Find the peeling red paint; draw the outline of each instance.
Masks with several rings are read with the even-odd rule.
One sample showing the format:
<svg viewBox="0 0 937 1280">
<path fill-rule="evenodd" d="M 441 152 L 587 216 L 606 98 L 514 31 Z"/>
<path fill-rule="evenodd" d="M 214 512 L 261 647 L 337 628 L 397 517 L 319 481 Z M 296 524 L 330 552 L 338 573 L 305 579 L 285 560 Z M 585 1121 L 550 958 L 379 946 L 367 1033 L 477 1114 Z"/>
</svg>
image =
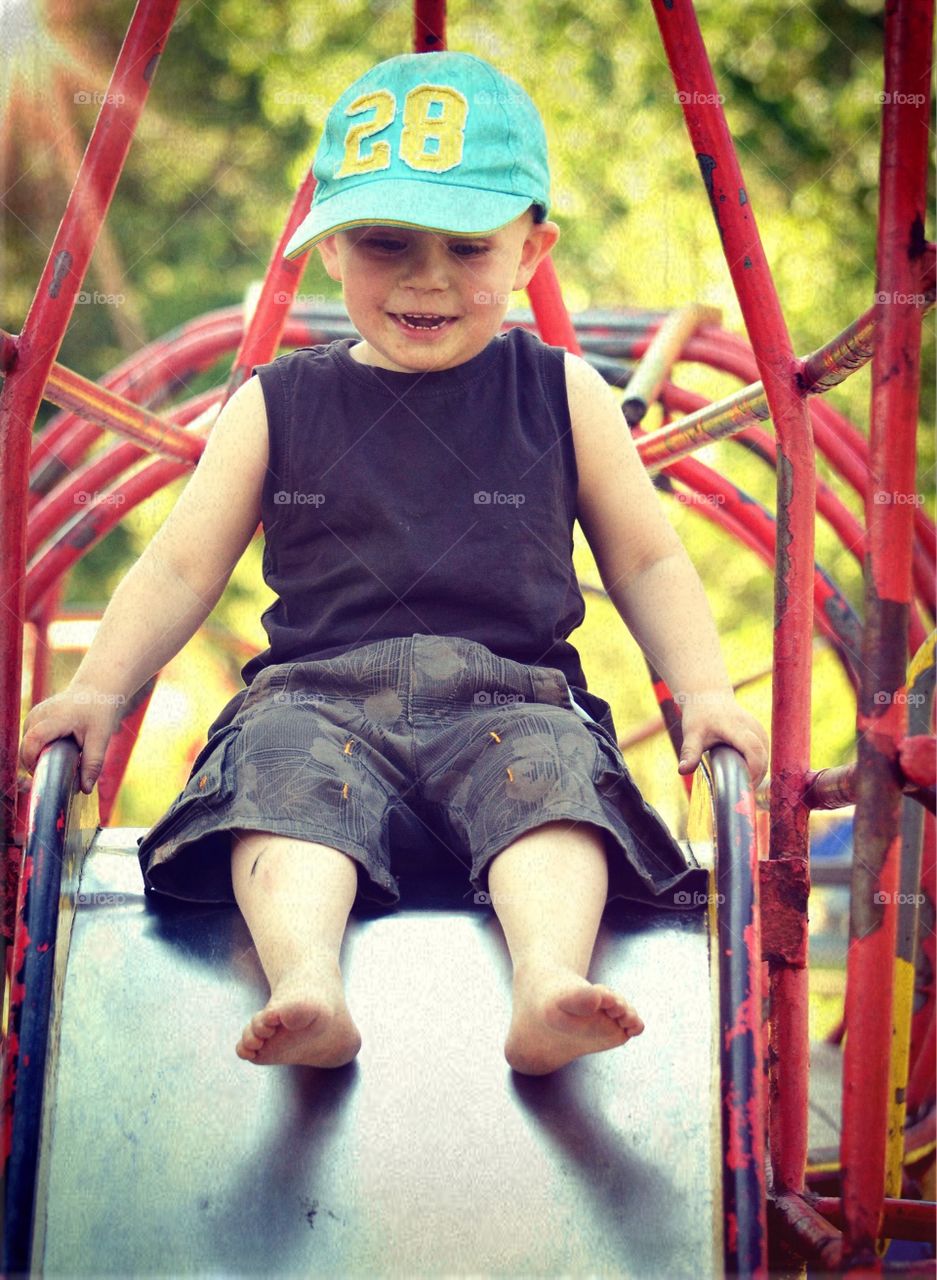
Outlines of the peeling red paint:
<svg viewBox="0 0 937 1280">
<path fill-rule="evenodd" d="M 904 738 L 898 744 L 898 752 L 901 768 L 906 778 L 920 786 L 934 786 L 937 781 L 937 739 L 929 735 L 921 734 Z"/>
<path fill-rule="evenodd" d="M 759 987 L 756 982 L 745 1000 L 736 1008 L 734 1024 L 725 1033 L 725 1044 L 727 1049 L 736 1036 L 752 1033 L 760 1026 L 761 1016 L 761 1004 Z M 754 927 L 751 923 L 745 926 L 743 937 L 747 955 L 752 956 L 757 954 L 754 948 L 757 939 Z"/>
<path fill-rule="evenodd" d="M 754 803 L 754 796 L 751 790 L 746 790 L 742 794 L 734 808 L 734 812 L 750 819 Z"/>
<path fill-rule="evenodd" d="M 730 1085 L 724 1097 L 724 1114 L 728 1129 L 725 1153 L 725 1160 L 727 1168 L 734 1172 L 747 1169 L 752 1159 L 748 1138 L 750 1132 L 745 1124 L 744 1113 L 739 1103 L 734 1084 Z"/>
</svg>

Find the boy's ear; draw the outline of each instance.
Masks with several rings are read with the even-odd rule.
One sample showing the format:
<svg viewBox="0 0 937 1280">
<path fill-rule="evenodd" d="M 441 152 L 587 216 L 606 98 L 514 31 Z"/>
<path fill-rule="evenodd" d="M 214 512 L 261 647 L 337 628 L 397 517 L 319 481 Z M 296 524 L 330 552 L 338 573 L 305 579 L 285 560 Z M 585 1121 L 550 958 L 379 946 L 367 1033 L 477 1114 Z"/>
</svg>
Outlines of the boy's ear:
<svg viewBox="0 0 937 1280">
<path fill-rule="evenodd" d="M 531 223 L 523 245 L 518 271 L 513 288 L 518 289 L 524 288 L 532 277 L 538 265 L 551 250 L 559 238 L 561 228 L 555 223 L 548 220 L 541 223 Z"/>
<path fill-rule="evenodd" d="M 336 238 L 333 234 L 318 242 L 317 248 L 327 273 L 333 280 L 341 282 L 341 271 Z"/>
</svg>

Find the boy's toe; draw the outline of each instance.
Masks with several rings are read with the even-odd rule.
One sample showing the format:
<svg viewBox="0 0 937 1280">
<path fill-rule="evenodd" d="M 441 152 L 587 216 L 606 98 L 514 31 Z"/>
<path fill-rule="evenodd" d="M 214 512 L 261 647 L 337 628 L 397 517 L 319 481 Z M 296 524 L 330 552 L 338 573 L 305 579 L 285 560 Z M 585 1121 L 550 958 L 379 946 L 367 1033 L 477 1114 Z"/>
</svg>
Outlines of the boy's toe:
<svg viewBox="0 0 937 1280">
<path fill-rule="evenodd" d="M 259 1042 L 256 1047 L 260 1047 L 262 1042 L 270 1038 L 275 1034 L 281 1023 L 279 1014 L 266 1009 L 254 1015 L 250 1023 L 250 1028 L 254 1036 L 258 1038 Z"/>
</svg>

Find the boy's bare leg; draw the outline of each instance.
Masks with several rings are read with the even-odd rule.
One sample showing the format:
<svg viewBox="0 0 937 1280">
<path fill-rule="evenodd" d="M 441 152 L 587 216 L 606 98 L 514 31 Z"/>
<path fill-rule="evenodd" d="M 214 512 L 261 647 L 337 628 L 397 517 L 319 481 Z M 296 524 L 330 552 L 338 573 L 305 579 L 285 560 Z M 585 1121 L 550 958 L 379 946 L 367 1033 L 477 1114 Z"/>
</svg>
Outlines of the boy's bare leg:
<svg viewBox="0 0 937 1280">
<path fill-rule="evenodd" d="M 246 1024 L 236 1049 L 238 1056 L 259 1064 L 300 1064 L 324 1067 L 342 1066 L 356 1056 L 362 1041 L 346 1005 L 339 961 L 341 943 L 357 887 L 356 865 L 349 856 L 329 846 L 255 831 L 233 831 L 232 836 L 232 875 L 235 897 L 248 926 L 272 991 L 268 1003 Z"/>
<path fill-rule="evenodd" d="M 586 977 L 607 893 L 608 871 L 602 830 L 590 824 L 556 820 L 526 833 L 496 856 L 489 868 L 489 892 L 507 941 L 514 969 L 512 1019 L 504 1051 L 511 1068 L 526 1074 L 546 1074 L 582 1055 L 619 1046 L 645 1029 L 642 1019 L 622 996 L 604 985 L 590 983 Z"/>
</svg>

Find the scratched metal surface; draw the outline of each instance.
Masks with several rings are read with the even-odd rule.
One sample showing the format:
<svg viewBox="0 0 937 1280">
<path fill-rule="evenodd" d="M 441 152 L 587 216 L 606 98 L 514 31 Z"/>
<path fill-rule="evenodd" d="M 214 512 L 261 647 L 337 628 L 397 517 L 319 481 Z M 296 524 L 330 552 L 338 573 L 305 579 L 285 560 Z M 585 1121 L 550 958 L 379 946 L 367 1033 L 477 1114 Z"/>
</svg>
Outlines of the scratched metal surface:
<svg viewBox="0 0 937 1280">
<path fill-rule="evenodd" d="M 168 1274 L 365 1275 L 598 1275 L 701 1278 L 714 1273 L 711 1014 L 705 913 L 644 912 L 614 902 L 602 926 L 591 976 L 617 984 L 634 999 L 648 1026 L 643 1036 L 620 1050 L 579 1060 L 552 1077 L 515 1077 L 501 1054 L 509 1014 L 510 964 L 490 908 L 457 905 L 351 919 L 342 958 L 349 1001 L 365 1042 L 356 1062 L 336 1071 L 252 1067 L 232 1052 L 242 1023 L 265 1000 L 266 988 L 245 927 L 235 909 L 156 909 L 143 895 L 135 854 L 136 830 L 101 833 L 85 866 L 67 973 L 52 1141 L 43 1161 L 45 1248 L 33 1261 L 48 1275 Z"/>
</svg>

